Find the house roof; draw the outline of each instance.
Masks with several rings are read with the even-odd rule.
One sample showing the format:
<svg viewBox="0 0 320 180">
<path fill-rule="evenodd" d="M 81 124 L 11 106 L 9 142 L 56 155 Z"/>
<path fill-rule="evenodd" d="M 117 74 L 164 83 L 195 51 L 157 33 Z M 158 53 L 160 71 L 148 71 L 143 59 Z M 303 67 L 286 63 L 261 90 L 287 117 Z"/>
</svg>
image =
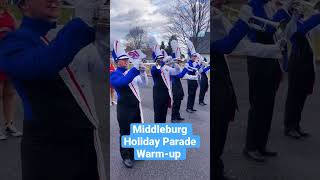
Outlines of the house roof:
<svg viewBox="0 0 320 180">
<path fill-rule="evenodd" d="M 210 32 L 206 32 L 204 36 L 202 37 L 198 37 L 198 45 L 196 47 L 196 52 L 200 53 L 201 54 L 210 54 Z M 189 39 L 193 42 L 194 37 L 192 37 Z"/>
</svg>

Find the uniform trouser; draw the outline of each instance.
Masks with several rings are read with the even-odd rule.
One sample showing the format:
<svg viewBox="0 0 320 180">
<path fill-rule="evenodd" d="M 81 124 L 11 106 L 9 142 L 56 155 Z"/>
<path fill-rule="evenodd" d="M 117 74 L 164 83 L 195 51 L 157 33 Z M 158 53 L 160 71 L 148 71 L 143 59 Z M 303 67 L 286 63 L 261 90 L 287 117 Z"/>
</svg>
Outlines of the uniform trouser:
<svg viewBox="0 0 320 180">
<path fill-rule="evenodd" d="M 213 157 L 214 157 L 213 162 L 213 166 L 214 172 L 213 174 L 214 180 L 222 180 L 222 179 L 224 172 L 224 166 L 223 161 L 221 157 L 223 153 L 227 135 L 228 128 L 230 120 L 234 117 L 235 110 L 231 108 L 229 109 L 227 108 L 223 110 L 218 110 L 214 111 L 213 116 L 214 125 L 213 138 L 213 148 L 214 152 Z"/>
<path fill-rule="evenodd" d="M 195 80 L 187 80 L 188 88 L 188 96 L 187 105 L 187 109 L 193 109 L 196 95 L 196 93 L 198 86 L 198 82 Z"/>
<path fill-rule="evenodd" d="M 277 64 L 263 64 L 266 69 L 259 69 L 264 67 L 262 66 L 256 66 L 256 63 L 267 60 L 256 60 L 256 62 L 248 61 L 249 88 L 249 94 L 250 108 L 248 114 L 248 122 L 246 140 L 246 149 L 251 150 L 265 150 L 268 141 L 269 131 L 270 131 L 276 92 L 278 88 L 281 78 L 281 70 L 274 68 L 278 68 Z M 277 61 L 273 63 L 278 63 Z"/>
<path fill-rule="evenodd" d="M 117 117 L 120 130 L 120 137 L 119 141 L 120 143 L 120 153 L 122 158 L 124 159 L 129 158 L 133 160 L 134 158 L 134 149 L 132 148 L 122 148 L 121 145 L 121 136 L 124 135 L 130 135 L 130 124 L 133 123 L 141 123 L 141 119 L 139 105 L 136 106 L 138 107 L 131 107 L 123 106 L 122 104 L 118 104 L 117 109 Z"/>
<path fill-rule="evenodd" d="M 154 87 L 153 90 L 153 96 L 154 114 L 154 119 L 155 123 L 165 123 L 166 121 L 167 112 L 169 107 L 170 99 L 170 97 L 167 89 L 162 89 Z"/>
<path fill-rule="evenodd" d="M 307 93 L 299 91 L 300 90 L 294 90 L 288 89 L 288 92 L 285 107 L 285 118 L 284 122 L 285 128 L 286 130 L 293 129 L 299 130 L 300 128 L 301 115 L 306 99 L 308 95 Z"/>
<path fill-rule="evenodd" d="M 25 180 L 66 180 L 86 180 L 90 179 L 95 180 L 99 179 L 97 164 L 97 158 L 94 143 L 94 130 L 83 131 L 74 138 L 69 138 L 75 134 L 65 135 L 65 138 L 56 139 L 52 138 L 45 138 L 45 136 L 33 137 L 28 136 L 28 132 L 27 127 L 24 126 L 24 136 L 21 142 L 21 152 L 22 174 L 22 179 Z"/>
<path fill-rule="evenodd" d="M 200 85 L 199 101 L 199 103 L 204 102 L 204 98 L 206 93 L 208 89 L 208 79 L 206 75 L 202 75 L 204 76 L 201 76 Z"/>
<path fill-rule="evenodd" d="M 181 117 L 180 112 L 180 108 L 182 99 L 176 98 L 174 98 L 173 103 L 172 110 L 172 114 L 171 119 L 174 120 L 177 118 Z"/>
<path fill-rule="evenodd" d="M 306 73 L 300 74 L 296 72 L 289 72 L 289 76 L 287 97 L 285 105 L 285 118 L 284 122 L 285 130 L 295 129 L 298 130 L 300 129 L 300 124 L 302 111 L 306 100 L 308 95 L 312 93 L 314 80 L 314 76 L 313 74 L 309 77 L 305 77 Z M 311 68 L 309 73 L 313 71 Z"/>
</svg>

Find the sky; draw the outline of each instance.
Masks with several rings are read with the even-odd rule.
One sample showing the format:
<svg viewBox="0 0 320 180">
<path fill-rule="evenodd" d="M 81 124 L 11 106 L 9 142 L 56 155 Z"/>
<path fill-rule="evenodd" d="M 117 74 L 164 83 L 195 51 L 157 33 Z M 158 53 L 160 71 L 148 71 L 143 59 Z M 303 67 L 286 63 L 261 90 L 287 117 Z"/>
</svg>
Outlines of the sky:
<svg viewBox="0 0 320 180">
<path fill-rule="evenodd" d="M 126 34 L 128 33 L 131 28 L 138 26 L 142 26 L 148 33 L 156 38 L 159 44 L 163 41 L 167 41 L 168 40 L 164 37 L 166 32 L 165 26 L 168 22 L 168 18 L 166 15 L 166 11 L 170 6 L 169 1 L 163 0 L 111 0 L 110 17 L 110 22 L 111 29 L 110 40 L 112 45 L 115 40 L 121 40 L 119 41 L 124 42 Z"/>
</svg>

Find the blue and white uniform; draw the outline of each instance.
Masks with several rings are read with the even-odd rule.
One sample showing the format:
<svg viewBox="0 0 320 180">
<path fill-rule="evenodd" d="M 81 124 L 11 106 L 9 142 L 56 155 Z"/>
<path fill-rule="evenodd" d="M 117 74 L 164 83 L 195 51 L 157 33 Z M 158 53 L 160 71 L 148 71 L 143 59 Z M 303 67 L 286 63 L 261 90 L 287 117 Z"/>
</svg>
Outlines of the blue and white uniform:
<svg viewBox="0 0 320 180">
<path fill-rule="evenodd" d="M 228 35 L 222 38 L 215 40 L 211 45 L 210 51 L 212 55 L 213 68 L 211 81 L 212 79 L 213 83 L 209 83 L 211 84 L 213 99 L 213 110 L 211 118 L 213 119 L 213 140 L 214 144 L 213 155 L 214 168 L 213 177 L 215 179 L 223 179 L 224 171 L 224 166 L 221 157 L 223 153 L 225 142 L 226 140 L 229 122 L 234 120 L 235 111 L 238 107 L 235 93 L 229 71 L 228 65 L 226 61 L 225 54 L 230 54 L 237 46 L 240 41 L 246 36 L 249 29 L 248 25 L 242 20 L 238 20 L 231 29 L 228 34 Z M 210 34 L 215 34 L 215 28 Z"/>
<path fill-rule="evenodd" d="M 145 72 L 141 73 L 136 67 L 132 67 L 130 70 L 125 67 L 118 67 L 115 71 L 111 73 L 110 78 L 110 83 L 114 88 L 116 92 L 118 97 L 117 106 L 117 118 L 119 126 L 120 132 L 120 154 L 123 159 L 129 158 L 133 160 L 134 154 L 133 148 L 121 148 L 121 135 L 130 135 L 130 123 L 143 123 L 143 112 L 141 106 L 141 97 L 139 89 L 139 86 L 146 86 L 148 82 L 147 77 Z M 114 45 L 113 54 L 112 54 L 115 61 L 116 62 L 121 59 L 130 59 L 124 51 L 119 42 L 120 41 L 115 41 Z"/>
<path fill-rule="evenodd" d="M 205 104 L 204 100 L 206 92 L 207 92 L 209 86 L 208 81 L 208 76 L 207 76 L 210 72 L 210 65 L 205 65 L 203 62 L 200 66 L 199 72 L 200 74 L 200 87 L 199 100 L 199 104 Z"/>
<path fill-rule="evenodd" d="M 292 45 L 291 52 L 288 64 L 288 90 L 285 109 L 285 117 L 284 122 L 285 128 L 285 132 L 294 131 L 301 131 L 300 123 L 301 119 L 301 115 L 307 96 L 311 94 L 313 91 L 315 80 L 315 59 L 314 52 L 312 48 L 311 40 L 310 35 L 310 31 L 320 24 L 320 14 L 318 13 L 313 15 L 306 20 L 300 19 L 295 20 L 291 15 L 291 12 L 286 11 L 282 8 L 274 17 L 274 21 L 284 21 L 288 22 L 288 31 L 287 37 L 290 41 Z"/>
<path fill-rule="evenodd" d="M 280 84 L 282 77 L 282 71 L 278 59 L 270 58 L 262 58 L 254 56 L 249 56 L 247 59 L 247 67 L 249 79 L 249 96 L 250 106 L 248 120 L 248 125 L 246 139 L 245 150 L 249 152 L 258 151 L 263 153 L 266 149 L 268 139 L 268 135 L 270 130 L 276 93 Z M 275 45 L 274 36 L 275 32 L 273 27 L 267 26 L 266 30 L 262 31 L 254 29 L 250 29 L 248 36 L 251 41 L 268 45 Z M 266 19 L 272 20 L 274 12 L 270 11 L 265 0 L 251 0 L 248 4 L 252 9 L 253 15 Z"/>
<path fill-rule="evenodd" d="M 97 133 L 98 122 L 92 106 L 90 104 L 85 93 L 78 82 L 79 77 L 69 65 L 79 51 L 91 43 L 95 41 L 95 30 L 89 26 L 80 19 L 74 19 L 65 25 L 55 38 L 50 43 L 45 37 L 49 30 L 56 27 L 55 23 L 32 18 L 24 17 L 20 27 L 17 31 L 8 34 L 0 43 L 0 69 L 5 72 L 9 76 L 22 100 L 24 108 L 24 134 L 21 146 L 22 158 L 22 176 L 23 180 L 46 179 L 50 173 L 51 179 L 61 179 L 61 177 L 68 179 L 78 178 L 82 177 L 90 179 L 103 179 L 105 169 L 100 166 L 99 155 L 101 153 Z M 69 167 L 73 167 L 75 171 L 70 171 Z"/>
<path fill-rule="evenodd" d="M 172 83 L 170 75 L 175 74 L 176 74 L 177 69 L 173 68 L 168 65 L 163 61 L 161 61 L 159 66 L 153 66 L 151 69 L 151 73 L 153 80 L 154 84 L 153 88 L 153 92 L 154 114 L 154 119 L 155 123 L 165 123 L 166 121 L 167 111 L 169 107 L 172 107 L 173 100 L 172 89 Z M 171 56 L 168 56 L 164 58 L 171 58 Z M 161 55 L 157 55 L 158 59 Z"/>
</svg>

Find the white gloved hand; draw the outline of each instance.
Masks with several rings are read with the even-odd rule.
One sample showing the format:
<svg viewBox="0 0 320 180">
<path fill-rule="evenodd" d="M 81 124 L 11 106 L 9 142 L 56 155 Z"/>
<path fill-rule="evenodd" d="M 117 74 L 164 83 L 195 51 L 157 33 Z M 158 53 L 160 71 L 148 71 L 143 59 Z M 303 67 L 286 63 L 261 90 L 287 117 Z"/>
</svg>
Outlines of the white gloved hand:
<svg viewBox="0 0 320 180">
<path fill-rule="evenodd" d="M 99 16 L 99 9 L 104 6 L 103 5 L 105 1 L 101 0 L 92 1 L 84 0 L 66 0 L 66 2 L 70 3 L 75 9 L 75 17 L 79 17 L 89 25 L 92 26 L 94 26 L 94 17 L 95 19 L 98 14 Z"/>
<path fill-rule="evenodd" d="M 140 73 L 144 75 L 145 70 L 146 72 L 146 67 L 141 63 L 139 68 L 140 72 Z"/>
<path fill-rule="evenodd" d="M 314 10 L 313 9 L 314 13 L 315 14 L 316 14 L 320 13 L 320 1 L 319 1 L 315 3 Z"/>
<path fill-rule="evenodd" d="M 288 12 L 291 8 L 292 10 L 292 6 L 296 0 L 280 0 L 278 1 L 282 4 L 282 8 L 286 11 Z"/>
<path fill-rule="evenodd" d="M 279 40 L 276 42 L 276 44 L 279 48 L 281 51 L 285 51 L 284 50 L 287 44 L 287 40 L 283 38 Z"/>
<path fill-rule="evenodd" d="M 243 5 L 240 10 L 239 15 L 239 19 L 240 19 L 246 23 L 249 24 L 249 20 L 253 17 L 252 9 L 251 7 L 247 5 Z"/>
<path fill-rule="evenodd" d="M 138 70 L 139 70 L 141 65 L 142 65 L 142 61 L 140 60 L 135 60 L 132 62 L 133 66 L 134 67 Z"/>
<path fill-rule="evenodd" d="M 168 56 L 164 58 L 163 61 L 166 65 L 171 65 L 173 61 L 172 57 L 170 56 Z"/>
<path fill-rule="evenodd" d="M 291 5 L 290 10 L 292 11 L 293 15 L 294 16 L 298 17 L 299 19 L 304 12 L 304 7 L 302 3 L 298 0 L 293 0 L 292 4 Z"/>
</svg>

